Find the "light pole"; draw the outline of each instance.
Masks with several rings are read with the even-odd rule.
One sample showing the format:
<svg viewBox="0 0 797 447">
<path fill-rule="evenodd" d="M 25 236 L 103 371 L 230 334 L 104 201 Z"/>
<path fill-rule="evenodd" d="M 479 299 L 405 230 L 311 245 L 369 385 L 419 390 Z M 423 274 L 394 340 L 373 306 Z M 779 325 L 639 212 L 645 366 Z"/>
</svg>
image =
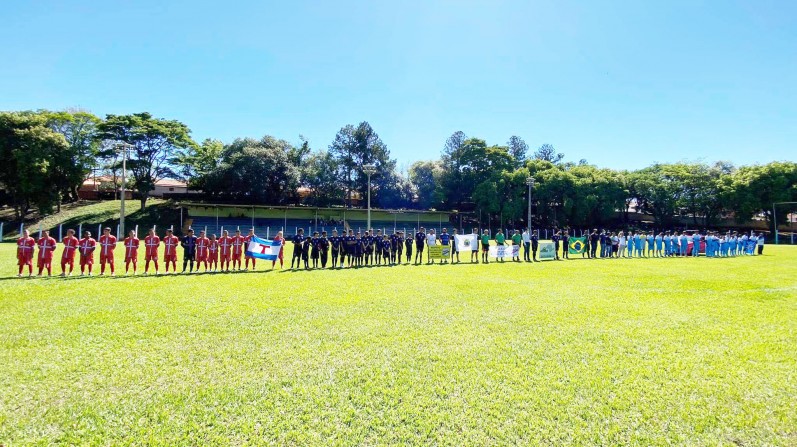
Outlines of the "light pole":
<svg viewBox="0 0 797 447">
<path fill-rule="evenodd" d="M 376 167 L 372 164 L 363 165 L 363 170 L 367 175 L 368 180 L 367 195 L 367 223 L 366 230 L 370 232 L 371 226 L 371 206 L 370 202 L 371 194 L 371 188 L 370 179 L 372 174 L 376 173 Z"/>
<path fill-rule="evenodd" d="M 531 192 L 535 182 L 534 178 L 530 176 L 526 179 L 526 183 L 528 186 L 528 203 L 527 224 L 529 234 L 531 234 Z"/>
<path fill-rule="evenodd" d="M 120 224 L 119 231 L 121 239 L 125 237 L 125 207 L 126 185 L 126 161 L 128 149 L 134 147 L 127 143 L 118 143 L 115 148 L 122 151 L 123 157 L 121 183 L 121 195 L 120 218 Z"/>
</svg>

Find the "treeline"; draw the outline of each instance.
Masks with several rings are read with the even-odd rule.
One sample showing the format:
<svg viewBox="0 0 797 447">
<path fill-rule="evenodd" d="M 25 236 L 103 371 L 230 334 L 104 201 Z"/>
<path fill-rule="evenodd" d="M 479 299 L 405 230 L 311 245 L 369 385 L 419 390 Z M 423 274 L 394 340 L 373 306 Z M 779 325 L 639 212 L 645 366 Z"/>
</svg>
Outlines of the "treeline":
<svg viewBox="0 0 797 447">
<path fill-rule="evenodd" d="M 179 121 L 156 118 L 149 114 L 109 115 L 102 119 L 84 111 L 0 112 L 0 175 L 1 201 L 14 207 L 20 219 L 34 208 L 45 215 L 65 202 L 77 200 L 77 189 L 92 170 L 112 176 L 117 185 L 121 163 L 120 142 L 130 145 L 127 162 L 129 187 L 135 190 L 143 205 L 158 178 L 183 178 L 193 188 L 204 192 L 204 199 L 254 204 L 333 206 L 364 205 L 369 177 L 362 166 L 373 165 L 370 184 L 373 207 L 454 210 L 480 215 L 481 222 L 526 226 L 528 191 L 527 178 L 534 178 L 532 196 L 534 225 L 586 227 L 628 221 L 630 210 L 647 214 L 660 226 L 668 226 L 687 216 L 696 225 L 711 226 L 730 214 L 741 224 L 762 213 L 771 222 L 772 202 L 797 201 L 797 163 L 785 162 L 736 167 L 726 162 L 656 164 L 633 172 L 596 167 L 585 160 L 570 162 L 552 146 L 545 143 L 533 152 L 522 138 L 513 136 L 499 146 L 457 131 L 445 141 L 438 159 L 413 163 L 405 172 L 399 170 L 386 145 L 368 122 L 342 127 L 327 148 L 315 149 L 303 138 L 296 144 L 267 135 L 261 139 L 239 138 L 227 144 L 211 139 L 198 143 L 191 138 L 189 128 Z M 777 217 L 783 223 L 785 211 Z"/>
</svg>

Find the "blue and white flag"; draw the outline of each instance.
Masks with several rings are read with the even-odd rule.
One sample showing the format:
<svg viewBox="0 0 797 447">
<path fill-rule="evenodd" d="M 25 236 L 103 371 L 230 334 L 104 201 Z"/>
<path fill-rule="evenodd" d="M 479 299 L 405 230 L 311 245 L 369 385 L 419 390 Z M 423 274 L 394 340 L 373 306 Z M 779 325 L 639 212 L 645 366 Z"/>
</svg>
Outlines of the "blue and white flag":
<svg viewBox="0 0 797 447">
<path fill-rule="evenodd" d="M 277 259 L 281 249 L 281 242 L 272 240 L 262 239 L 256 236 L 252 236 L 246 248 L 245 255 L 250 257 L 268 260 L 275 260 Z"/>
</svg>

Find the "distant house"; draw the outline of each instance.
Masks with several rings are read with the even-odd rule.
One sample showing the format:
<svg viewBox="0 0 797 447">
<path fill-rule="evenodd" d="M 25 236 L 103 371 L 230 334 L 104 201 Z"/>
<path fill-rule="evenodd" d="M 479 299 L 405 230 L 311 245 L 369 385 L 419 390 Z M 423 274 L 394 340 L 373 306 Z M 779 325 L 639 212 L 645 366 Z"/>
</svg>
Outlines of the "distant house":
<svg viewBox="0 0 797 447">
<path fill-rule="evenodd" d="M 193 190 L 189 190 L 187 183 L 178 180 L 170 179 L 162 179 L 155 182 L 155 185 L 150 195 L 154 197 L 162 197 L 169 194 L 187 194 L 200 193 L 200 191 Z"/>
<path fill-rule="evenodd" d="M 82 200 L 105 200 L 117 197 L 114 185 L 113 177 L 109 176 L 93 176 L 86 179 L 78 190 L 78 197 Z M 126 199 L 132 199 L 132 192 L 129 188 L 126 192 Z M 117 182 L 121 181 L 117 177 Z"/>
</svg>

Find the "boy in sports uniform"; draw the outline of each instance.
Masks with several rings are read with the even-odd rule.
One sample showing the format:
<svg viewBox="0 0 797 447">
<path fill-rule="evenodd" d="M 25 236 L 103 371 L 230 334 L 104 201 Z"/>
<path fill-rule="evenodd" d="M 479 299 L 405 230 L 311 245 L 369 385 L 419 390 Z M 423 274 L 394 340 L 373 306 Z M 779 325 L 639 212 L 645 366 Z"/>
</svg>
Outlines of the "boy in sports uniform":
<svg viewBox="0 0 797 447">
<path fill-rule="evenodd" d="M 123 242 L 125 250 L 125 274 L 127 275 L 129 271 L 129 267 L 132 262 L 133 268 L 133 275 L 137 274 L 137 254 L 140 243 L 140 240 L 136 236 L 134 230 L 130 230 L 127 238 L 125 238 Z"/>
<path fill-rule="evenodd" d="M 406 263 L 408 264 L 410 263 L 412 259 L 413 239 L 412 235 L 407 235 L 404 241 L 405 249 Z"/>
<path fill-rule="evenodd" d="M 37 262 L 38 272 L 37 276 L 41 276 L 44 268 L 46 268 L 49 276 L 51 276 L 53 255 L 57 244 L 56 240 L 49 235 L 49 230 L 44 230 L 41 238 L 37 242 L 39 253 L 37 257 Z"/>
<path fill-rule="evenodd" d="M 426 239 L 426 236 L 424 227 L 421 227 L 415 235 L 416 254 L 415 259 L 415 265 L 418 265 L 422 260 L 422 255 Z"/>
<path fill-rule="evenodd" d="M 177 246 L 179 245 L 179 241 L 178 237 L 174 235 L 172 229 L 167 229 L 166 234 L 162 241 L 164 246 L 164 260 L 166 273 L 169 273 L 169 266 L 171 262 L 173 273 L 176 273 L 177 251 Z"/>
<path fill-rule="evenodd" d="M 106 263 L 110 265 L 111 276 L 115 276 L 114 257 L 114 252 L 117 242 L 117 238 L 110 233 L 111 229 L 107 227 L 103 229 L 103 234 L 99 239 L 99 243 L 101 247 L 100 256 L 101 271 L 100 275 L 104 275 Z"/>
<path fill-rule="evenodd" d="M 488 255 L 490 242 L 489 230 L 485 229 L 481 237 L 482 259 L 483 263 L 487 264 L 489 263 L 488 259 Z"/>
<path fill-rule="evenodd" d="M 219 242 L 215 234 L 212 234 L 207 243 L 207 269 L 211 269 L 211 271 L 216 272 L 218 268 L 219 248 Z"/>
<path fill-rule="evenodd" d="M 74 236 L 76 232 L 72 229 L 67 229 L 67 237 L 63 241 L 64 249 L 62 254 L 61 263 L 62 272 L 60 276 L 66 276 L 66 266 L 69 265 L 69 271 L 68 275 L 71 276 L 74 265 L 74 258 L 75 254 L 78 250 L 79 244 L 79 240 Z"/>
<path fill-rule="evenodd" d="M 154 261 L 155 273 L 157 276 L 158 272 L 158 248 L 160 244 L 160 237 L 157 236 L 154 229 L 150 229 L 144 240 L 145 250 L 145 269 L 144 274 L 147 275 L 150 261 Z"/>
<path fill-rule="evenodd" d="M 17 256 L 19 269 L 18 272 L 18 277 L 22 276 L 23 267 L 27 265 L 29 272 L 29 276 L 31 276 L 33 268 L 32 263 L 36 242 L 34 238 L 30 237 L 28 230 L 24 230 L 22 236 L 17 239 Z"/>
<path fill-rule="evenodd" d="M 84 237 L 79 242 L 81 276 L 83 276 L 86 268 L 88 271 L 88 275 L 92 276 L 93 258 L 93 253 L 96 247 L 96 240 L 91 237 L 91 233 L 88 231 L 84 231 Z"/>
<path fill-rule="evenodd" d="M 296 235 L 292 238 L 293 248 L 293 252 L 291 265 L 291 269 L 294 269 L 294 262 L 296 266 L 299 269 L 301 266 L 303 244 L 305 240 L 304 231 L 302 228 L 298 228 Z"/>
</svg>

